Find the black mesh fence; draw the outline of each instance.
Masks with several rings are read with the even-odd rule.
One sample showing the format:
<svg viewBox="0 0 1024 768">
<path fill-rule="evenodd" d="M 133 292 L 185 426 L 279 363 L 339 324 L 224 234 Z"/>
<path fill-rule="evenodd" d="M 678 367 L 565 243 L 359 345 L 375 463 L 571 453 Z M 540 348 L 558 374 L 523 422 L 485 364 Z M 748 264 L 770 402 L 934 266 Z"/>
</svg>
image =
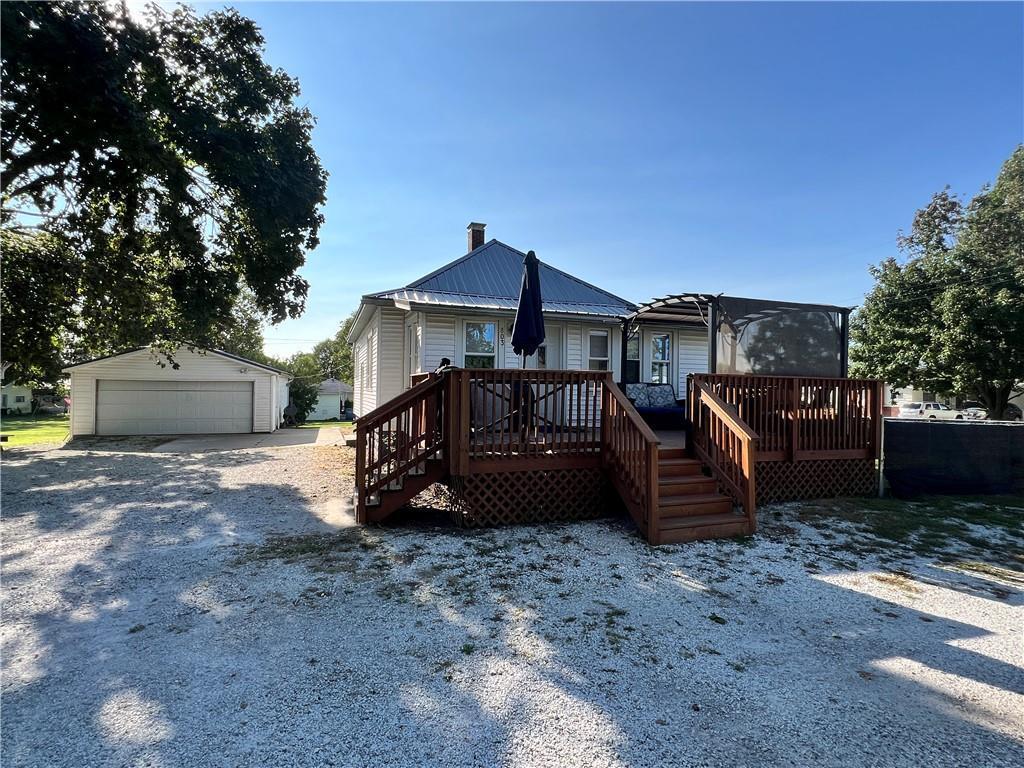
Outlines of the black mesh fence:
<svg viewBox="0 0 1024 768">
<path fill-rule="evenodd" d="M 899 497 L 911 497 L 921 495 L 957 495 L 1024 494 L 1024 425 L 1011 423 L 919 420 L 914 419 L 886 419 L 884 423 L 884 475 L 893 494 Z"/>
<path fill-rule="evenodd" d="M 834 307 L 796 304 L 722 296 L 718 298 L 718 320 L 716 338 L 716 373 L 726 373 L 836 377 L 842 376 L 845 352 L 843 328 L 844 312 Z"/>
</svg>

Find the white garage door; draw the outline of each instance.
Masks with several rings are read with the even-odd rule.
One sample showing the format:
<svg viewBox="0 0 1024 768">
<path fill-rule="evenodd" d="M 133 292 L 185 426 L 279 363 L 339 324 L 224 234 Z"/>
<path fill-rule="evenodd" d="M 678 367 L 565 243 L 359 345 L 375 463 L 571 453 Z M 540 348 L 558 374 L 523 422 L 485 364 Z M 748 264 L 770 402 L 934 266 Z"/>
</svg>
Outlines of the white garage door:
<svg viewBox="0 0 1024 768">
<path fill-rule="evenodd" d="M 141 435 L 215 433 L 248 433 L 252 431 L 253 404 L 253 382 L 202 382 L 99 380 L 97 384 L 96 433 L 100 435 Z"/>
</svg>

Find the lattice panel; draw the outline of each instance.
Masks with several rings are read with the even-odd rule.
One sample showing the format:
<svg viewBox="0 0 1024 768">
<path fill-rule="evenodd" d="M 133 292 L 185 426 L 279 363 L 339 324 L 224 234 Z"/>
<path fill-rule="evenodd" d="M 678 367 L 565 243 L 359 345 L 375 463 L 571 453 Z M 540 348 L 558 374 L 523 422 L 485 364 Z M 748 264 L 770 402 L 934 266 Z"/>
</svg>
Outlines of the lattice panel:
<svg viewBox="0 0 1024 768">
<path fill-rule="evenodd" d="M 514 524 L 549 522 L 597 518 L 608 513 L 611 490 L 603 470 L 599 468 L 579 468 L 575 469 L 521 471 L 517 472 L 477 474 L 451 478 L 448 483 L 448 506 L 452 518 L 457 524 L 469 527 L 484 527 Z"/>
<path fill-rule="evenodd" d="M 759 462 L 756 466 L 756 480 L 757 504 L 808 499 L 874 495 L 878 488 L 877 470 L 873 459 L 836 459 L 793 462 Z"/>
</svg>

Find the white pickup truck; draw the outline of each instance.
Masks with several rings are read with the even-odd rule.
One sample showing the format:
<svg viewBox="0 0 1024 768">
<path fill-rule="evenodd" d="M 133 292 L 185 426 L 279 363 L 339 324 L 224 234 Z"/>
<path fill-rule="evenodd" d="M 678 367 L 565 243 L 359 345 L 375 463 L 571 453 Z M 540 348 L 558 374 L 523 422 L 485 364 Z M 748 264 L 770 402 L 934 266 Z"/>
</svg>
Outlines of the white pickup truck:
<svg viewBox="0 0 1024 768">
<path fill-rule="evenodd" d="M 965 416 L 964 412 L 944 404 L 931 402 L 911 402 L 901 405 L 899 413 L 900 418 L 920 418 L 954 420 L 963 420 Z"/>
</svg>

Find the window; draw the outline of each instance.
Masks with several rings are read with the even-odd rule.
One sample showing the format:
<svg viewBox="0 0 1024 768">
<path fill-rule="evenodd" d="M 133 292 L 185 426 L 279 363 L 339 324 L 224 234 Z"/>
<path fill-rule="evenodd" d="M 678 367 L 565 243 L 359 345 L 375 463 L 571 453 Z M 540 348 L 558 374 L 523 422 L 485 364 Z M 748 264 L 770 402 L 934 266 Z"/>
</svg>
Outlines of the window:
<svg viewBox="0 0 1024 768">
<path fill-rule="evenodd" d="M 465 344 L 464 367 L 474 369 L 486 368 L 491 369 L 496 368 L 496 324 L 492 322 L 465 322 Z"/>
<path fill-rule="evenodd" d="M 590 331 L 588 337 L 588 370 L 606 371 L 609 370 L 609 359 L 610 355 L 609 344 L 609 331 Z"/>
<path fill-rule="evenodd" d="M 651 383 L 671 384 L 671 343 L 669 334 L 652 334 L 651 339 Z"/>
<path fill-rule="evenodd" d="M 16 395 L 15 398 L 15 402 L 18 403 L 24 403 L 25 401 L 25 396 L 21 395 Z"/>
<path fill-rule="evenodd" d="M 640 374 L 641 369 L 640 358 L 640 337 L 639 332 L 635 332 L 633 335 L 629 336 L 626 342 L 626 365 L 623 374 L 623 381 L 626 383 L 637 383 L 641 381 Z"/>
</svg>

